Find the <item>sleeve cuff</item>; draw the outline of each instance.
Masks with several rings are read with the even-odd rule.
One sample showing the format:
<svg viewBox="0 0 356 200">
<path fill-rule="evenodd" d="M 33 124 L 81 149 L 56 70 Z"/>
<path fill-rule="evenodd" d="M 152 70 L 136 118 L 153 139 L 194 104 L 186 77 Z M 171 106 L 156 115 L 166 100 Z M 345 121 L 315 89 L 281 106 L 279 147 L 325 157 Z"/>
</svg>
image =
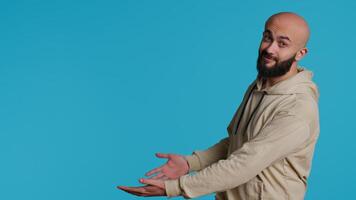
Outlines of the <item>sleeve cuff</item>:
<svg viewBox="0 0 356 200">
<path fill-rule="evenodd" d="M 176 180 L 168 180 L 164 181 L 166 193 L 167 197 L 172 197 L 179 196 L 181 195 L 181 191 L 179 181 L 179 179 L 174 179 Z"/>
<path fill-rule="evenodd" d="M 199 158 L 194 152 L 192 155 L 184 156 L 187 161 L 189 165 L 189 172 L 196 171 L 200 170 L 201 168 L 201 166 Z"/>
</svg>

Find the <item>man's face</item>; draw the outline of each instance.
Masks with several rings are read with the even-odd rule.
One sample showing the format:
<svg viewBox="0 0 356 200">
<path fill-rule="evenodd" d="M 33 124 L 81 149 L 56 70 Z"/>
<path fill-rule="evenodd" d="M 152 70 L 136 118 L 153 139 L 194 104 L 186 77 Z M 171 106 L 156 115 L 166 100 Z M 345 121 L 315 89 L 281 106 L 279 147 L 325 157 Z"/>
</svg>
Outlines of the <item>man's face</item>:
<svg viewBox="0 0 356 200">
<path fill-rule="evenodd" d="M 278 58 L 274 58 L 267 53 L 266 51 L 262 51 L 262 53 L 259 53 L 257 63 L 257 69 L 260 76 L 265 78 L 270 77 L 276 77 L 281 76 L 287 73 L 290 69 L 295 59 L 296 54 L 295 54 L 291 57 L 283 61 L 279 61 L 279 59 Z M 273 66 L 269 67 L 267 65 L 272 62 L 274 62 Z"/>
<path fill-rule="evenodd" d="M 267 22 L 263 36 L 260 44 L 258 57 L 257 62 L 257 69 L 260 76 L 265 77 L 274 77 L 281 76 L 287 73 L 290 69 L 295 60 L 297 49 L 296 51 L 296 46 L 293 42 L 293 35 L 291 32 L 293 28 L 288 28 L 291 27 L 278 20 L 273 20 Z"/>
</svg>

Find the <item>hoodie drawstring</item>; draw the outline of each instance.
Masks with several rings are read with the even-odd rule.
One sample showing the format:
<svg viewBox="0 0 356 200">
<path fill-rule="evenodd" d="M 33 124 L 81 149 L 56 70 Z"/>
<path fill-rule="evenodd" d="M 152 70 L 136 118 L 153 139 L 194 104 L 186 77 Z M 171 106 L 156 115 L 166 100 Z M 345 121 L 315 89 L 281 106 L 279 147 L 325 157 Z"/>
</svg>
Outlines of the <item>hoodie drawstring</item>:
<svg viewBox="0 0 356 200">
<path fill-rule="evenodd" d="M 243 107 L 243 109 L 236 127 L 235 132 L 234 134 L 236 135 L 242 118 L 245 110 L 246 108 L 246 106 L 252 95 L 252 93 L 255 89 L 257 86 L 257 85 L 256 83 L 251 91 L 250 91 L 248 100 L 246 102 Z M 264 91 L 261 98 L 258 103 L 257 105 L 250 116 L 245 126 L 245 130 L 247 128 L 252 118 L 255 114 L 256 111 L 260 105 L 266 93 L 265 91 Z"/>
</svg>

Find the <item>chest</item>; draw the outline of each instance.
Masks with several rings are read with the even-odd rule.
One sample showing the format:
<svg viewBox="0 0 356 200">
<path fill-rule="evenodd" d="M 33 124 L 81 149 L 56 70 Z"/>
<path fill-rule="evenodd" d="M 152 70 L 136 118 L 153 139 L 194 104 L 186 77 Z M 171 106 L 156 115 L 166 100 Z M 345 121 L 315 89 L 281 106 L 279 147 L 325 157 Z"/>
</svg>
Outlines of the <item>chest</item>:
<svg viewBox="0 0 356 200">
<path fill-rule="evenodd" d="M 245 107 L 242 103 L 239 108 L 228 127 L 228 132 L 230 140 L 229 153 L 239 148 L 246 142 L 257 136 L 262 129 L 271 121 L 280 108 L 280 105 L 283 100 L 282 96 L 269 95 L 265 95 L 260 92 L 253 92 L 249 99 L 244 103 L 246 103 Z"/>
</svg>

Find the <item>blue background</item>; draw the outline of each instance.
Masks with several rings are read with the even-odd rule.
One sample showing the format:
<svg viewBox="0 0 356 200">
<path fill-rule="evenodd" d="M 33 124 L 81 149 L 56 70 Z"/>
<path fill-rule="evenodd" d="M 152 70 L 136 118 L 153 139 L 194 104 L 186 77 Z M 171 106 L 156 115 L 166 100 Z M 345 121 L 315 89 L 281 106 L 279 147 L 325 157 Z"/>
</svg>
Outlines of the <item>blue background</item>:
<svg viewBox="0 0 356 200">
<path fill-rule="evenodd" d="M 91 199 L 141 199 L 116 189 L 116 185 L 139 185 L 138 180 L 144 173 L 166 161 L 155 157 L 156 152 L 186 154 L 209 147 L 227 134 L 226 127 L 239 104 L 246 88 L 256 75 L 255 63 L 264 23 L 269 16 L 279 11 L 294 11 L 305 17 L 311 26 L 312 34 L 309 45 L 309 53 L 301 64 L 314 72 L 314 80 L 320 88 L 320 115 L 321 131 L 316 150 L 306 199 L 350 199 L 354 194 L 356 140 L 354 125 L 355 79 L 355 13 L 356 3 L 352 1 L 287 1 L 283 0 L 267 1 L 210 1 L 206 0 L 114 1 L 17 1 L 1 0 L 0 8 L 0 199 L 8 200 L 31 199 L 36 200 Z M 214 199 L 212 194 L 198 199 Z"/>
</svg>

